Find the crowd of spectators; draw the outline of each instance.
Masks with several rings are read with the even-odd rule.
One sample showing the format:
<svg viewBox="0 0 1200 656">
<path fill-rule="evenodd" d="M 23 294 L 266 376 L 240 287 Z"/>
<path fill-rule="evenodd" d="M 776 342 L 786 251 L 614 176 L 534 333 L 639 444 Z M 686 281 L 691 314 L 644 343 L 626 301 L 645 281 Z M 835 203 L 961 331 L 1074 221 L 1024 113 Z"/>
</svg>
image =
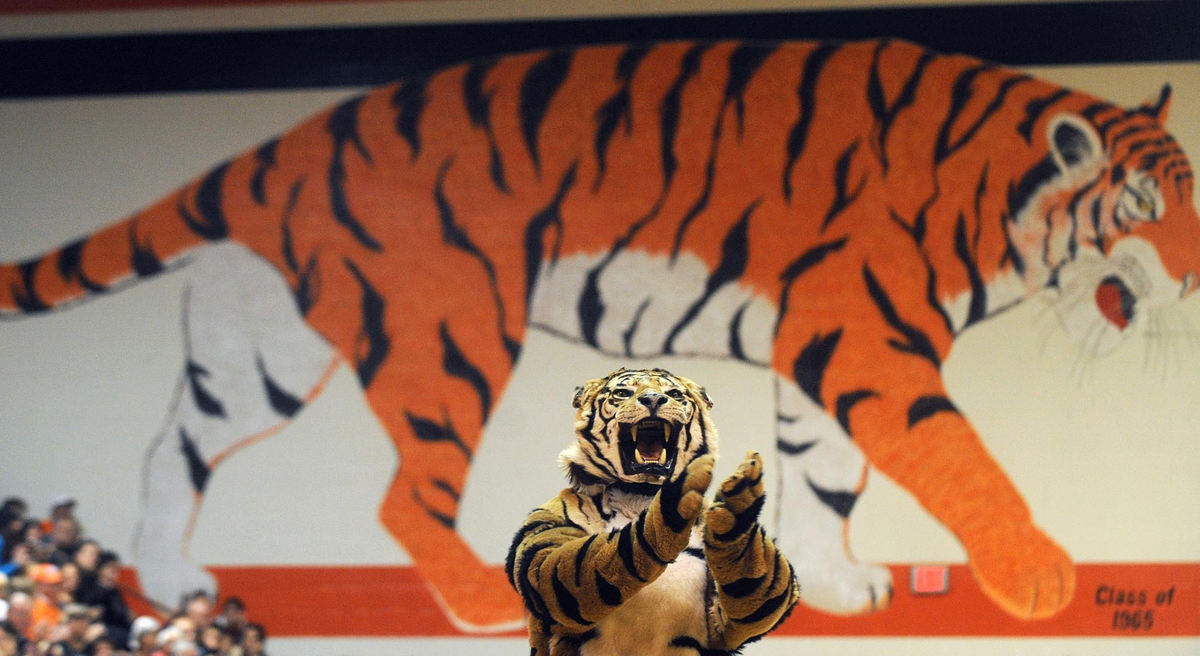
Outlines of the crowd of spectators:
<svg viewBox="0 0 1200 656">
<path fill-rule="evenodd" d="M 248 621 L 244 604 L 238 597 L 223 598 L 219 610 L 210 594 L 200 590 L 187 595 L 175 610 L 134 617 L 117 579 L 122 566 L 118 555 L 86 537 L 74 512 L 76 501 L 66 497 L 55 500 L 46 519 L 30 518 L 25 500 L 10 496 L 0 507 L 0 656 L 265 656 L 266 632 L 261 625 Z"/>
</svg>

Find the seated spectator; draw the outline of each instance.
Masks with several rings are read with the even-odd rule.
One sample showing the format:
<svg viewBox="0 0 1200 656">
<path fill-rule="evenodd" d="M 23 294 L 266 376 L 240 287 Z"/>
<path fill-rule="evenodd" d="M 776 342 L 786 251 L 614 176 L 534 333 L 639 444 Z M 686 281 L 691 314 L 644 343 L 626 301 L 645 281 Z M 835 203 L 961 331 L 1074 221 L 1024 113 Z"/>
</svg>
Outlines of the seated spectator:
<svg viewBox="0 0 1200 656">
<path fill-rule="evenodd" d="M 51 646 L 48 652 L 48 656 L 88 656 L 90 642 L 102 632 L 92 629 L 92 612 L 85 606 L 75 603 L 70 603 L 65 606 L 62 613 L 65 618 L 65 634 Z"/>
<path fill-rule="evenodd" d="M 117 643 L 112 637 L 107 634 L 103 634 L 90 642 L 88 654 L 91 656 L 117 656 Z M 123 650 L 120 654 L 126 654 Z"/>
<path fill-rule="evenodd" d="M 80 525 L 73 517 L 62 517 L 53 521 L 53 527 L 50 537 L 53 550 L 50 554 L 48 560 L 57 566 L 73 560 L 76 553 L 82 545 Z"/>
<path fill-rule="evenodd" d="M 221 614 L 215 619 L 215 623 L 224 628 L 230 635 L 234 643 L 240 643 L 243 632 L 247 624 L 247 617 L 244 603 L 240 597 L 231 596 L 224 599 Z"/>
<path fill-rule="evenodd" d="M 82 586 L 78 593 L 79 602 L 98 609 L 99 613 L 98 621 L 103 624 L 107 633 L 118 644 L 124 644 L 127 640 L 132 619 L 132 614 L 117 586 L 117 581 L 121 566 L 121 562 L 117 554 L 111 551 L 102 551 L 98 559 L 96 571 L 86 585 Z"/>
<path fill-rule="evenodd" d="M 28 593 L 18 591 L 12 593 L 9 598 L 9 609 L 6 624 L 12 627 L 22 637 L 22 642 L 29 639 L 33 632 L 33 599 Z"/>
<path fill-rule="evenodd" d="M 157 648 L 157 636 L 162 624 L 155 618 L 148 616 L 140 616 L 133 621 L 129 633 L 128 646 L 132 656 L 152 656 Z"/>
<path fill-rule="evenodd" d="M 35 642 L 53 638 L 52 633 L 59 624 L 62 617 L 62 610 L 59 604 L 59 595 L 63 578 L 61 573 L 57 567 L 51 564 L 43 563 L 34 566 L 32 577 L 35 587 L 32 614 L 33 625 L 27 637 Z"/>
<path fill-rule="evenodd" d="M 197 634 L 212 623 L 213 600 L 205 590 L 198 590 L 187 596 L 183 608 L 184 615 L 189 619 L 196 630 Z"/>
<path fill-rule="evenodd" d="M 265 649 L 265 645 L 267 637 L 266 632 L 262 625 L 255 623 L 250 623 L 246 626 L 243 637 L 242 645 L 244 656 L 267 656 Z"/>
<path fill-rule="evenodd" d="M 24 651 L 23 638 L 18 630 L 6 621 L 0 623 L 0 656 L 20 656 Z"/>
</svg>

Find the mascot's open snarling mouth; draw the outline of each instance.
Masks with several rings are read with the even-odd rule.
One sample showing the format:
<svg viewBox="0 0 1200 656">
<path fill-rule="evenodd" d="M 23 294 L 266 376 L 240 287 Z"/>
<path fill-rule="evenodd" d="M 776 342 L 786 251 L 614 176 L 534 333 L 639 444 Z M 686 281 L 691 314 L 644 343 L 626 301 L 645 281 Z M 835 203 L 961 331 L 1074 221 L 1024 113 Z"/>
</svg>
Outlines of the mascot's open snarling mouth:
<svg viewBox="0 0 1200 656">
<path fill-rule="evenodd" d="M 576 409 L 575 443 L 561 454 L 560 458 L 573 484 L 584 486 L 615 486 L 645 494 L 676 475 L 697 457 L 716 452 L 716 431 L 709 414 L 712 403 L 702 387 L 689 380 L 661 369 L 620 369 L 605 377 L 592 380 L 577 388 L 573 404 Z"/>
<path fill-rule="evenodd" d="M 648 418 L 632 424 L 619 424 L 619 447 L 623 469 L 628 474 L 648 474 L 667 477 L 672 472 L 678 448 L 676 441 L 680 431 L 680 427 L 664 420 L 655 418 Z"/>
</svg>

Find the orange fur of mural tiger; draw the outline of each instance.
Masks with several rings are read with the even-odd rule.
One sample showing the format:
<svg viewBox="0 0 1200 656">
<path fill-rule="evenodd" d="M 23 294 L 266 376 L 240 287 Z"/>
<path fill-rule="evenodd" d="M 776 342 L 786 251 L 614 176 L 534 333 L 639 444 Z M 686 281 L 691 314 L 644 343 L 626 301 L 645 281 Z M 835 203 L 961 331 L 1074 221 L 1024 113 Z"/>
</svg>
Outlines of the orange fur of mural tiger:
<svg viewBox="0 0 1200 656">
<path fill-rule="evenodd" d="M 503 393 L 530 325 L 624 356 L 687 354 L 734 358 L 770 368 L 782 385 L 822 410 L 872 464 L 900 484 L 962 541 L 978 582 L 999 606 L 1019 617 L 1051 616 L 1073 597 L 1074 573 L 1068 554 L 1035 526 L 1025 502 L 948 397 L 939 372 L 958 333 L 1044 288 L 1057 286 L 1077 262 L 1107 273 L 1088 277 L 1090 309 L 1119 335 L 1164 288 L 1174 300 L 1194 289 L 1200 243 L 1190 167 L 1176 142 L 1162 129 L 1164 102 L 1130 111 L 967 56 L 939 55 L 900 41 L 761 45 L 727 42 L 593 47 L 514 55 L 452 67 L 355 97 L 204 175 L 143 211 L 52 253 L 0 268 L 0 311 L 10 316 L 42 312 L 187 262 L 189 252 L 215 240 L 241 243 L 284 276 L 304 320 L 356 370 L 367 399 L 403 457 L 379 515 L 456 618 L 467 626 L 492 626 L 520 620 L 521 608 L 500 567 L 484 563 L 454 531 L 458 504 L 485 423 Z M 829 510 L 845 519 L 864 480 L 835 489 L 807 481 Z M 1163 272 L 1164 287 L 1128 274 L 1127 264 Z M 780 450 L 798 458 L 813 445 L 781 437 Z M 872 589 L 869 606 L 882 607 L 888 598 Z"/>
</svg>

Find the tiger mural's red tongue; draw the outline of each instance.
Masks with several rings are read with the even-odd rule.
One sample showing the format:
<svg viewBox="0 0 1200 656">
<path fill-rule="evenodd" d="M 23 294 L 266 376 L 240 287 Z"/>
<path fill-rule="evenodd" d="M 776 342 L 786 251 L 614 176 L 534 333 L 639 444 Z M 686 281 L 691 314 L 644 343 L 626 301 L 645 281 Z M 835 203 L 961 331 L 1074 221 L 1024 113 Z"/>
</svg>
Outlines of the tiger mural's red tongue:
<svg viewBox="0 0 1200 656">
<path fill-rule="evenodd" d="M 1095 300 L 1098 308 L 1105 318 L 1120 330 L 1125 330 L 1132 318 L 1135 299 L 1121 280 L 1113 276 L 1104 279 L 1097 288 L 1095 294 Z"/>
</svg>

